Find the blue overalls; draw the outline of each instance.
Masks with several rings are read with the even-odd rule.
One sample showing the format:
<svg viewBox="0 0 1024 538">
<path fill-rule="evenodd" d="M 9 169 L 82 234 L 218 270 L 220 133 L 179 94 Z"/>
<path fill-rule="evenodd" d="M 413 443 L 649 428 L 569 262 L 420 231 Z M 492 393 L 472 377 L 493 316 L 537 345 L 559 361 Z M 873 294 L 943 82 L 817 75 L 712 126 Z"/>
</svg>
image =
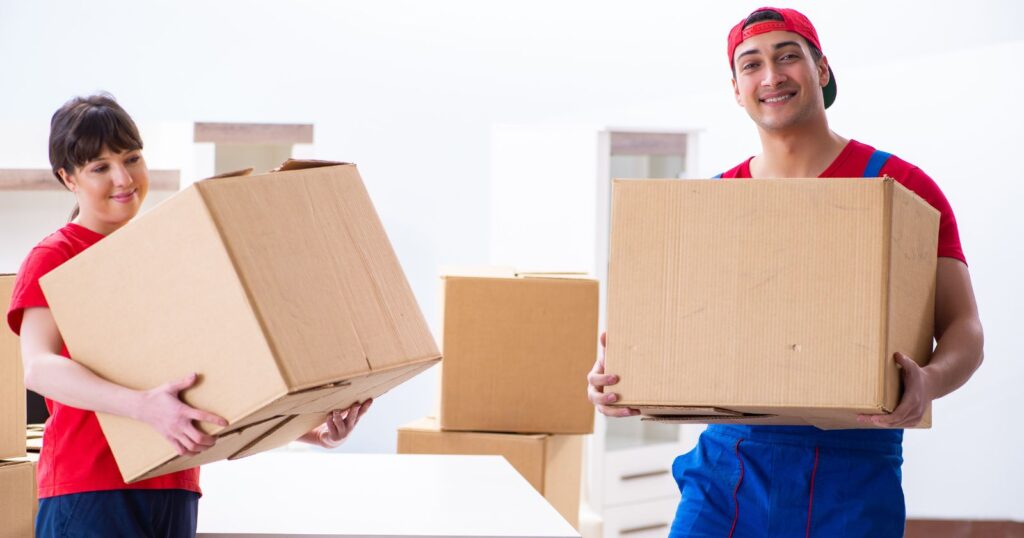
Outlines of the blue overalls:
<svg viewBox="0 0 1024 538">
<path fill-rule="evenodd" d="M 671 537 L 706 538 L 788 537 L 869 538 L 903 537 L 905 521 L 905 508 L 901 482 L 902 430 L 858 429 L 827 431 L 808 426 L 767 426 L 711 425 L 701 435 L 696 447 L 673 462 L 673 472 L 682 496 L 670 533 Z M 871 157 L 862 177 L 877 177 L 890 154 L 876 151 Z"/>
</svg>

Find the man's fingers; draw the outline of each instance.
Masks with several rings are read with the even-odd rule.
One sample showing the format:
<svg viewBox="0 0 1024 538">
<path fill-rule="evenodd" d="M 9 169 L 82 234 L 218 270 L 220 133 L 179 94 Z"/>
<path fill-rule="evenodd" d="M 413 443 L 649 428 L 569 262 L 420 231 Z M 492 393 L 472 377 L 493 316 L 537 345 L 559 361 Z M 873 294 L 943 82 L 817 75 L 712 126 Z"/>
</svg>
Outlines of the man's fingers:
<svg viewBox="0 0 1024 538">
<path fill-rule="evenodd" d="M 594 373 L 588 374 L 588 383 L 596 388 L 600 391 L 603 387 L 613 385 L 618 383 L 619 379 L 617 375 L 612 374 Z"/>
<path fill-rule="evenodd" d="M 598 405 L 597 407 L 599 411 L 606 416 L 613 417 L 624 417 L 633 416 L 640 413 L 638 410 L 631 408 L 622 408 L 610 407 L 602 405 Z"/>
<path fill-rule="evenodd" d="M 902 353 L 896 352 L 894 355 L 895 360 L 901 367 L 903 375 L 905 379 L 909 376 L 916 376 L 920 374 L 920 365 L 919 365 L 911 359 Z"/>
</svg>

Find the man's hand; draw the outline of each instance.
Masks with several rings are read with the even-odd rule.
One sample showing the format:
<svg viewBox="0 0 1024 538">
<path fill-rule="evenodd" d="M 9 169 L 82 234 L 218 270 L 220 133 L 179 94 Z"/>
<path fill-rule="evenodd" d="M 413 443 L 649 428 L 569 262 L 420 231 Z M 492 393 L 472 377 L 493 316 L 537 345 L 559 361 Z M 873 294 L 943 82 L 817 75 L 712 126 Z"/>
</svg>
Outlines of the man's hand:
<svg viewBox="0 0 1024 538">
<path fill-rule="evenodd" d="M 343 410 L 338 409 L 331 412 L 324 423 L 306 434 L 299 440 L 325 448 L 335 448 L 341 445 L 357 424 L 359 420 L 369 409 L 373 400 L 369 399 L 361 403 L 355 403 L 347 409 Z"/>
<path fill-rule="evenodd" d="M 604 369 L 606 342 L 606 333 L 602 333 L 600 337 L 601 351 L 591 371 L 588 375 L 588 397 L 592 404 L 596 406 L 597 410 L 608 417 L 621 417 L 634 416 L 640 414 L 639 409 L 620 407 L 612 407 L 608 406 L 619 399 L 617 393 L 604 393 L 604 387 L 613 385 L 619 382 L 618 376 L 605 374 Z"/>
<path fill-rule="evenodd" d="M 894 358 L 901 369 L 901 375 L 903 386 L 903 393 L 899 404 L 892 413 L 884 415 L 858 415 L 858 422 L 867 423 L 880 427 L 895 428 L 914 427 L 920 422 L 934 397 L 931 380 L 927 368 L 921 366 L 902 353 L 896 352 Z"/>
<path fill-rule="evenodd" d="M 198 376 L 194 372 L 179 381 L 168 383 L 142 393 L 141 403 L 136 418 L 148 424 L 158 431 L 175 449 L 179 455 L 193 456 L 215 445 L 216 438 L 205 433 L 197 428 L 193 421 L 201 421 L 223 426 L 228 424 L 224 418 L 189 406 L 181 401 L 179 394 L 194 385 Z"/>
</svg>

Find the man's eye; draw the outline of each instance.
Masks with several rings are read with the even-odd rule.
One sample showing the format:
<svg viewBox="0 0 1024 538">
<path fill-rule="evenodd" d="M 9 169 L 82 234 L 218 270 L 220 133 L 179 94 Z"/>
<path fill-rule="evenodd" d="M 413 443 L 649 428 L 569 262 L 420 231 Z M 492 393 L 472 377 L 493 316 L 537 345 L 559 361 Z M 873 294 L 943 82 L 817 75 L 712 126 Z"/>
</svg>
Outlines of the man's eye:
<svg viewBox="0 0 1024 538">
<path fill-rule="evenodd" d="M 755 62 L 752 62 L 744 64 L 741 66 L 741 70 L 747 70 L 755 68 L 758 64 Z"/>
</svg>

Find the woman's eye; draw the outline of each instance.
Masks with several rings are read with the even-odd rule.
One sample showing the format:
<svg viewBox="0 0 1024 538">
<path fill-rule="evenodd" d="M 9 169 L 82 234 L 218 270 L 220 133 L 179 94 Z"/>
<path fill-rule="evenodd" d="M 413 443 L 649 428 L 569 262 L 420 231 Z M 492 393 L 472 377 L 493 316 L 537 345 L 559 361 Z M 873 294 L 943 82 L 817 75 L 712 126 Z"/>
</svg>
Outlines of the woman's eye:
<svg viewBox="0 0 1024 538">
<path fill-rule="evenodd" d="M 135 155 L 130 157 L 125 161 L 129 164 L 133 164 L 138 162 L 141 158 L 139 155 Z"/>
<path fill-rule="evenodd" d="M 94 173 L 101 173 L 106 172 L 108 168 L 107 165 L 102 165 L 95 167 L 93 170 Z"/>
</svg>

